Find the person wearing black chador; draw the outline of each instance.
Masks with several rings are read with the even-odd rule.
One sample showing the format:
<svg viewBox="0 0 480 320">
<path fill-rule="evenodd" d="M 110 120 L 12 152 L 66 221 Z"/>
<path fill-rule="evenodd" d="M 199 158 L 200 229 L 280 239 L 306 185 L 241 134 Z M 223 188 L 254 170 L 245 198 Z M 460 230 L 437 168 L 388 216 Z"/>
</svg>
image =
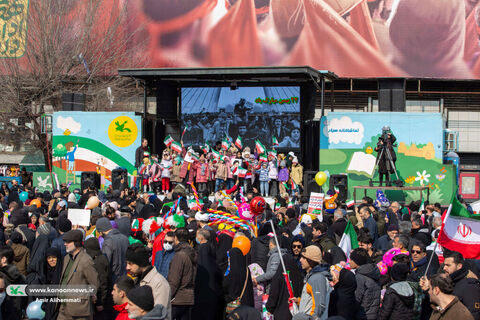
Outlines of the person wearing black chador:
<svg viewBox="0 0 480 320">
<path fill-rule="evenodd" d="M 396 154 L 393 147 L 396 140 L 396 138 L 391 132 L 389 126 L 384 126 L 382 129 L 382 135 L 378 138 L 378 142 L 375 150 L 377 153 L 377 161 L 379 177 L 380 187 L 383 183 L 383 178 L 385 175 L 385 180 L 388 187 L 390 184 L 390 174 L 394 174 L 395 170 Z M 391 155 L 391 160 L 390 162 L 389 155 Z"/>
</svg>

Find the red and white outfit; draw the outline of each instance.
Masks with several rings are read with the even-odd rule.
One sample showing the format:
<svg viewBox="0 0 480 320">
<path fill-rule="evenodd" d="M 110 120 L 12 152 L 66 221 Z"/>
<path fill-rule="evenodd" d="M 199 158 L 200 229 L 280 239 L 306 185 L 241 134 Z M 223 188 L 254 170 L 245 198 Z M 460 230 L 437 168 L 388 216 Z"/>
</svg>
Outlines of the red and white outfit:
<svg viewBox="0 0 480 320">
<path fill-rule="evenodd" d="M 162 191 L 167 192 L 169 192 L 170 188 L 170 181 L 171 173 L 173 169 L 173 164 L 171 160 L 162 159 L 160 165 L 162 169 L 161 171 L 162 187 Z"/>
</svg>

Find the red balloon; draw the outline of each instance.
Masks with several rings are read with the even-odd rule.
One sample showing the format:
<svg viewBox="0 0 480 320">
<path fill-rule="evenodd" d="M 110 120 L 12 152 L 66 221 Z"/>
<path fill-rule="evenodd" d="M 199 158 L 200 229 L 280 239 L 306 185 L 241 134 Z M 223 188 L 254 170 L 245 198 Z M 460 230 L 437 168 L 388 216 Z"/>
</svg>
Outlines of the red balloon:
<svg viewBox="0 0 480 320">
<path fill-rule="evenodd" d="M 258 215 L 262 214 L 265 209 L 266 205 L 265 199 L 263 197 L 259 196 L 258 196 L 254 198 L 253 198 L 250 203 L 251 211 L 253 213 L 256 215 Z"/>
</svg>

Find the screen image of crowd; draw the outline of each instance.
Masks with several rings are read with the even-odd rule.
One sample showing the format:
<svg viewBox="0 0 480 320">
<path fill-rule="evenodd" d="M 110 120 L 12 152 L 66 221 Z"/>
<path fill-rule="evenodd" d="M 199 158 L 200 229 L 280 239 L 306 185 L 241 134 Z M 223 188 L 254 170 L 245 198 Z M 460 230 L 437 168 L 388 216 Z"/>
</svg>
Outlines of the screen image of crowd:
<svg viewBox="0 0 480 320">
<path fill-rule="evenodd" d="M 291 150 L 298 150 L 300 146 L 300 87 L 240 87 L 235 90 L 225 87 L 221 88 L 183 88 L 181 102 L 182 126 L 187 129 L 183 138 L 185 145 L 200 146 L 207 142 L 211 144 L 223 140 L 226 136 L 232 143 L 240 136 L 244 147 L 249 147 L 253 150 L 255 146 L 255 141 L 259 140 L 263 145 L 270 149 L 274 146 Z"/>
</svg>

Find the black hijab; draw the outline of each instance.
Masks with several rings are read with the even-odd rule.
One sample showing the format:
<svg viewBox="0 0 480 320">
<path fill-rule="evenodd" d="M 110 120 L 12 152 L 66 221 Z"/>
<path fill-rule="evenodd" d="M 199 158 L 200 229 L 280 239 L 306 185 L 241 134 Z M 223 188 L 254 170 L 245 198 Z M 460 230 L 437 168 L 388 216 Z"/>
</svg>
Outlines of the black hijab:
<svg viewBox="0 0 480 320">
<path fill-rule="evenodd" d="M 46 276 L 45 274 L 47 284 L 58 284 L 60 283 L 63 265 L 63 261 L 60 250 L 59 249 L 54 247 L 49 247 L 46 252 L 45 258 L 46 268 L 45 266 Z M 55 267 L 52 267 L 48 264 L 47 259 L 50 255 L 51 256 L 57 257 L 57 263 Z"/>
<path fill-rule="evenodd" d="M 31 257 L 30 262 L 27 268 L 27 284 L 44 284 L 46 280 L 45 277 L 45 264 L 46 254 L 47 250 L 50 246 L 49 240 L 47 235 L 39 235 L 35 240 L 33 247 L 31 251 Z"/>
<path fill-rule="evenodd" d="M 245 285 L 245 290 L 242 297 L 241 302 L 242 305 L 254 306 L 253 291 L 253 286 L 249 269 L 247 273 L 247 260 L 239 248 L 233 248 L 228 251 L 229 261 L 227 269 L 224 276 L 223 287 L 226 301 L 228 302 L 233 301 L 240 297 L 240 296 Z"/>
<path fill-rule="evenodd" d="M 219 266 L 222 273 L 225 273 L 228 264 L 227 257 L 227 253 L 232 247 L 233 239 L 234 238 L 229 235 L 224 233 L 222 233 L 218 235 L 218 245 L 216 251 L 216 261 Z"/>
</svg>

